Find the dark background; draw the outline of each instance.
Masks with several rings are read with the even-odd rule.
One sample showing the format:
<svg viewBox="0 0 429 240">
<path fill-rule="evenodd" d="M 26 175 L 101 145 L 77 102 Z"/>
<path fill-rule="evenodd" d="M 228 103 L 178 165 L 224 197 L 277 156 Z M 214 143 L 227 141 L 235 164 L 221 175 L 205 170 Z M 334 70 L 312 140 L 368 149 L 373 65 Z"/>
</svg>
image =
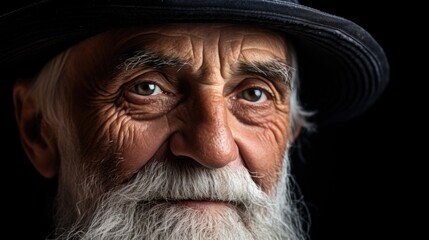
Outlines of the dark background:
<svg viewBox="0 0 429 240">
<path fill-rule="evenodd" d="M 422 193 L 428 189 L 417 185 L 423 182 L 419 168 L 423 166 L 421 161 L 428 158 L 423 154 L 417 154 L 423 152 L 427 141 L 422 103 L 426 103 L 424 82 L 427 77 L 423 74 L 425 60 L 420 60 L 427 52 L 420 34 L 423 29 L 421 22 L 423 18 L 418 6 L 402 2 L 396 5 L 391 1 L 387 4 L 369 0 L 302 0 L 301 3 L 351 20 L 366 29 L 380 44 L 386 52 L 391 68 L 390 84 L 378 102 L 363 115 L 346 123 L 321 129 L 317 133 L 310 136 L 302 149 L 304 161 L 295 160 L 295 173 L 311 215 L 312 222 L 311 235 L 313 240 L 328 239 L 423 239 L 418 233 L 420 224 L 427 221 L 421 205 Z"/>
<path fill-rule="evenodd" d="M 352 20 L 369 31 L 385 50 L 391 64 L 391 81 L 384 94 L 368 112 L 349 122 L 319 129 L 317 133 L 307 136 L 294 151 L 293 172 L 307 204 L 311 219 L 310 235 L 312 240 L 330 239 L 417 239 L 417 221 L 411 216 L 418 215 L 426 217 L 417 210 L 422 189 L 417 187 L 417 183 L 421 182 L 418 165 L 426 158 L 417 155 L 417 151 L 425 141 L 417 141 L 414 135 L 426 136 L 423 132 L 425 122 L 422 118 L 425 108 L 418 109 L 415 104 L 424 102 L 424 89 L 421 84 L 427 76 L 416 74 L 420 62 L 413 58 L 415 54 L 424 56 L 419 33 L 417 9 L 401 5 L 382 5 L 369 0 L 302 0 L 301 3 Z M 52 182 L 39 176 L 25 157 L 20 147 L 11 104 L 11 84 L 1 89 L 3 131 L 4 137 L 2 147 L 2 202 L 1 215 L 5 221 L 1 226 L 2 233 L 10 233 L 23 239 L 41 239 L 49 228 L 46 223 L 48 218 L 45 204 L 47 195 L 55 186 Z M 297 159 L 298 152 L 303 153 Z"/>
</svg>

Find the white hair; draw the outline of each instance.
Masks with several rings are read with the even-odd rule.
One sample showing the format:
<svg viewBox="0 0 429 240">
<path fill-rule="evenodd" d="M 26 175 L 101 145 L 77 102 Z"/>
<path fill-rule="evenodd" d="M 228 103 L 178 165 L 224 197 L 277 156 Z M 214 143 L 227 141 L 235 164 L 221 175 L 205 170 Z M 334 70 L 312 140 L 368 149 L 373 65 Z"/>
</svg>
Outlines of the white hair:
<svg viewBox="0 0 429 240">
<path fill-rule="evenodd" d="M 296 131 L 301 128 L 311 132 L 315 130 L 315 125 L 306 120 L 315 113 L 314 112 L 306 111 L 301 105 L 299 97 L 299 91 L 300 81 L 299 76 L 297 56 L 295 48 L 292 43 L 288 42 L 288 51 L 287 51 L 290 70 L 290 83 L 291 87 L 290 100 L 290 120 L 291 132 L 290 136 L 296 136 Z M 294 140 L 289 138 L 289 141 L 291 142 Z"/>
<path fill-rule="evenodd" d="M 71 109 L 70 104 L 72 104 L 70 100 L 70 90 L 67 86 L 68 79 L 63 79 L 66 77 L 64 73 L 66 62 L 68 61 L 71 49 L 68 49 L 57 56 L 47 63 L 43 69 L 39 73 L 35 79 L 29 96 L 32 97 L 36 105 L 37 111 L 38 113 L 43 115 L 43 120 L 47 125 L 52 127 L 52 129 L 60 129 L 66 124 L 62 121 L 68 118 Z"/>
</svg>

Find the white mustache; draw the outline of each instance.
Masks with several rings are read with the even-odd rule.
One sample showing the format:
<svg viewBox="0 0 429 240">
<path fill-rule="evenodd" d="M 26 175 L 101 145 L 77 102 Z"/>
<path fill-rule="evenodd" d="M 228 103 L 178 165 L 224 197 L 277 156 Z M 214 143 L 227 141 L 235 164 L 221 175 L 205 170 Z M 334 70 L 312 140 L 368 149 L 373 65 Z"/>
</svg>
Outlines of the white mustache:
<svg viewBox="0 0 429 240">
<path fill-rule="evenodd" d="M 199 166 L 184 164 L 171 163 L 171 161 L 150 161 L 128 182 L 121 186 L 119 186 L 120 190 L 116 189 L 107 194 L 109 198 L 127 198 L 128 200 L 142 203 L 146 202 L 163 201 L 200 200 L 219 201 L 242 205 L 246 207 L 258 205 L 265 206 L 271 201 L 268 195 L 259 188 L 245 167 L 226 167 L 218 169 L 209 169 Z"/>
</svg>

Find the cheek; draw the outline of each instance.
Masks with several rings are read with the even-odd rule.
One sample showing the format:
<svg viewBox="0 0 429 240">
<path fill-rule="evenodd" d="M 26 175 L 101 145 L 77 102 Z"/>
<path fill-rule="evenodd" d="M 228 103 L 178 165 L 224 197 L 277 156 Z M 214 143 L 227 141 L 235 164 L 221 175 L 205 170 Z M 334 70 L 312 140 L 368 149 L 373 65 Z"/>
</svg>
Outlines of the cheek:
<svg viewBox="0 0 429 240">
<path fill-rule="evenodd" d="M 270 191 L 277 181 L 280 172 L 282 167 L 282 161 L 287 145 L 287 141 L 289 125 L 289 120 L 273 120 L 276 118 L 272 118 L 263 125 L 255 127 L 256 126 L 243 126 L 236 128 L 236 140 L 240 150 L 240 153 L 249 171 L 255 174 L 255 180 L 266 192 Z M 278 119 L 289 119 L 287 117 Z"/>
<path fill-rule="evenodd" d="M 122 166 L 125 171 L 131 174 L 133 174 L 141 168 L 150 160 L 155 157 L 157 153 L 160 153 L 161 147 L 167 141 L 169 133 L 168 122 L 165 116 L 154 120 L 141 122 L 139 121 L 130 121 L 128 126 L 123 126 L 130 131 L 127 136 L 119 137 L 123 143 L 121 149 L 123 160 Z M 161 158 L 156 160 L 162 160 Z"/>
<path fill-rule="evenodd" d="M 114 185 L 122 182 L 126 180 L 136 172 L 151 159 L 163 143 L 167 139 L 169 130 L 167 121 L 165 117 L 161 117 L 150 121 L 138 121 L 127 115 L 124 111 L 120 111 L 114 106 L 90 112 L 79 120 L 80 129 L 79 134 L 80 148 L 82 152 L 83 159 L 81 164 L 88 166 L 89 170 L 100 175 L 108 186 Z"/>
</svg>

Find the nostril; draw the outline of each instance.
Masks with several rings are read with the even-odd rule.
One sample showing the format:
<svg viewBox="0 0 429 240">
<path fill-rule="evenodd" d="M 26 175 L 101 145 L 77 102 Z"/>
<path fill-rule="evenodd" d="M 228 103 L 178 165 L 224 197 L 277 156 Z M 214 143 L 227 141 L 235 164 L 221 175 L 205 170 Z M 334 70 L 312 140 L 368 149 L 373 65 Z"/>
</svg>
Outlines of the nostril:
<svg viewBox="0 0 429 240">
<path fill-rule="evenodd" d="M 174 156 L 175 159 L 172 161 L 178 162 L 176 163 L 180 166 L 193 167 L 205 167 L 197 161 L 191 158 L 192 157 L 182 156 Z"/>
</svg>

